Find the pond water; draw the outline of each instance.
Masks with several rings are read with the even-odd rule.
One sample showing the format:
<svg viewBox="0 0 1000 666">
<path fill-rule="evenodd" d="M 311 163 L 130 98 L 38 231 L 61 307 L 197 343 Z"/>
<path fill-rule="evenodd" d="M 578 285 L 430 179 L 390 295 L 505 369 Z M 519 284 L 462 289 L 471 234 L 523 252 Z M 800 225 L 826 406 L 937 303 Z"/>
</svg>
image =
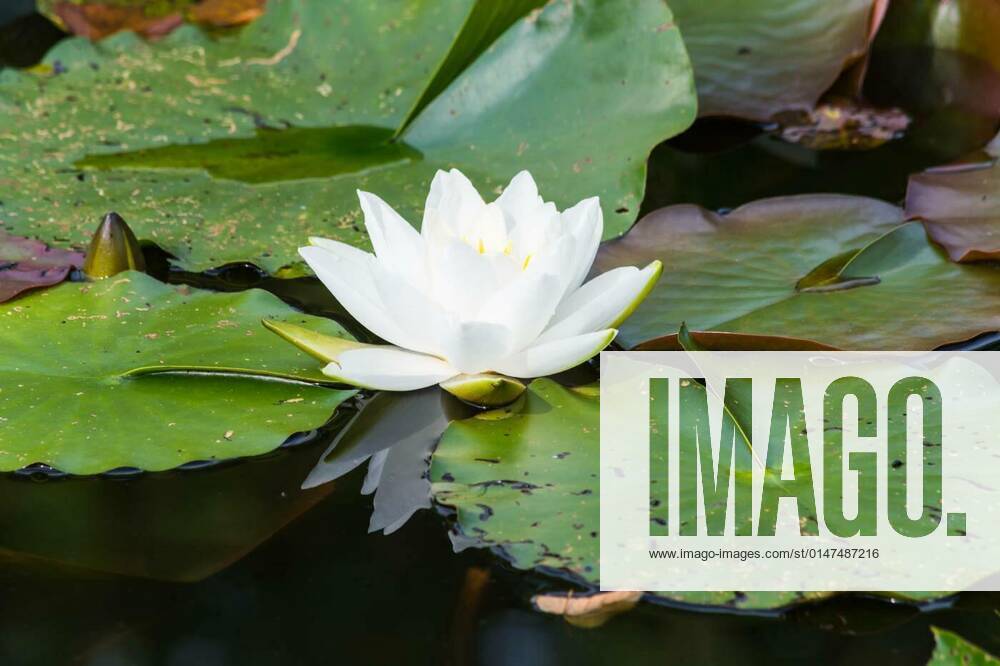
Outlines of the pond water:
<svg viewBox="0 0 1000 666">
<path fill-rule="evenodd" d="M 566 589 L 566 583 L 515 572 L 485 551 L 452 552 L 443 515 L 425 510 L 392 535 L 366 534 L 372 499 L 360 494 L 364 469 L 317 488 L 302 491 L 299 486 L 327 448 L 331 434 L 324 432 L 266 456 L 199 469 L 153 474 L 123 474 L 116 478 L 57 478 L 26 474 L 0 476 L 0 658 L 6 664 L 166 665 L 411 664 L 555 665 L 570 664 L 925 664 L 931 651 L 930 625 L 951 629 L 995 653 L 1000 653 L 1000 594 L 967 594 L 921 608 L 871 598 L 851 597 L 772 614 L 745 614 L 643 605 L 595 629 L 578 628 L 530 609 L 531 594 Z M 645 210 L 682 201 L 725 209 L 759 197 L 810 191 L 848 192 L 901 200 L 908 173 L 971 154 L 996 132 L 998 118 L 972 100 L 950 95 L 949 81 L 966 80 L 984 95 L 1000 89 L 989 72 L 971 60 L 914 49 L 876 53 L 865 92 L 873 102 L 902 106 L 915 120 L 904 137 L 873 150 L 819 152 L 781 142 L 767 128 L 710 120 L 653 152 Z M 224 290 L 261 286 L 311 313 L 335 317 L 360 336 L 362 332 L 314 279 L 273 280 L 241 266 L 203 276 L 167 271 L 163 255 L 149 247 L 150 264 L 165 280 Z M 9 46 L 35 29 L 34 44 L 58 37 L 30 14 L 0 32 L 0 63 L 29 65 L 32 55 Z M 988 336 L 967 347 L 1000 348 L 997 336 Z M 374 161 L 400 159 L 400 154 L 379 153 Z M 188 160 L 198 155 L 159 156 Z"/>
</svg>

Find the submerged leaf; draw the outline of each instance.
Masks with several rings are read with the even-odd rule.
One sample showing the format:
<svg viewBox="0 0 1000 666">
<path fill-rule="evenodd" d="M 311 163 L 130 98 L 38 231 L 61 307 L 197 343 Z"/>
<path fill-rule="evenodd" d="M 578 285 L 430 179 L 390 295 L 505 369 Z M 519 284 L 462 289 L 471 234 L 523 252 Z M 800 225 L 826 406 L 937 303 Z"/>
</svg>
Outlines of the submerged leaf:
<svg viewBox="0 0 1000 666">
<path fill-rule="evenodd" d="M 58 284 L 66 278 L 72 268 L 80 268 L 83 264 L 84 256 L 77 252 L 52 248 L 39 241 L 15 236 L 0 231 L 0 303 L 7 301 L 30 289 Z"/>
<path fill-rule="evenodd" d="M 252 262 L 268 271 L 302 270 L 296 249 L 311 235 L 367 246 L 354 190 L 377 191 L 414 225 L 419 224 L 427 185 L 438 168 L 460 167 L 484 193 L 503 187 L 518 170 L 530 169 L 547 195 L 563 208 L 591 195 L 601 196 L 607 237 L 622 233 L 635 220 L 645 184 L 645 159 L 653 146 L 687 128 L 695 114 L 693 75 L 678 31 L 662 0 L 579 1 L 551 3 L 502 29 L 517 13 L 484 0 L 446 0 L 417 3 L 402 13 L 395 2 L 272 0 L 265 15 L 236 34 L 212 38 L 189 25 L 152 44 L 124 32 L 95 44 L 72 38 L 52 49 L 45 61 L 51 74 L 5 70 L 0 75 L 0 179 L 7 184 L 0 221 L 14 232 L 82 244 L 89 239 L 89 222 L 116 206 L 141 239 L 157 242 L 184 268 L 200 271 L 233 262 Z M 55 212 L 52 201 L 73 201 L 73 207 Z M 446 84 L 432 100 L 423 95 Z M 517 2 L 522 12 L 533 3 Z"/>
<path fill-rule="evenodd" d="M 689 205 L 670 206 L 647 215 L 622 239 L 602 246 L 594 268 L 599 271 L 660 259 L 664 265 L 664 276 L 648 298 L 622 326 L 619 341 L 631 347 L 674 332 L 683 321 L 696 330 L 804 338 L 843 349 L 928 349 L 1000 329 L 1000 270 L 986 266 L 954 265 L 928 240 L 919 224 L 905 224 L 903 210 L 873 199 L 833 195 L 805 195 L 761 200 L 720 215 Z"/>
<path fill-rule="evenodd" d="M 99 283 L 69 284 L 0 307 L 0 400 L 0 470 L 11 470 L 39 462 L 73 474 L 92 474 L 123 466 L 162 471 L 193 460 L 212 460 L 260 454 L 278 447 L 290 434 L 319 427 L 352 392 L 316 386 L 327 381 L 310 358 L 259 327 L 261 316 L 299 322 L 332 335 L 345 333 L 333 322 L 299 314 L 266 292 L 253 290 L 231 295 L 166 286 L 141 273 L 129 272 Z"/>
</svg>

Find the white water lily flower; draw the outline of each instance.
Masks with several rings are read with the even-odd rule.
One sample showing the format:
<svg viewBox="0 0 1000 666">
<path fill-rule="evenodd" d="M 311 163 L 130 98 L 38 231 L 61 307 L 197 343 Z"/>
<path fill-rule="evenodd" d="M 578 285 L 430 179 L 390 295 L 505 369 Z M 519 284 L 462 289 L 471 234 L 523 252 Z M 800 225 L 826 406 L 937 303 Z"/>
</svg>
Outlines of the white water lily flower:
<svg viewBox="0 0 1000 666">
<path fill-rule="evenodd" d="M 656 281 L 662 269 L 659 261 L 643 268 L 619 267 L 584 284 L 603 233 L 602 213 L 597 197 L 586 199 L 560 214 L 553 203 L 543 201 L 529 172 L 520 172 L 494 202 L 485 203 L 468 178 L 455 169 L 436 173 L 427 198 L 421 231 L 417 231 L 378 196 L 358 191 L 374 255 L 333 240 L 314 238 L 299 252 L 319 278 L 356 320 L 390 345 L 343 345 L 320 357 L 330 360 L 323 373 L 340 381 L 366 388 L 406 391 L 441 383 L 452 388 L 468 381 L 482 389 L 484 372 L 527 379 L 561 372 L 589 359 L 606 347 L 616 335 L 615 327 L 634 310 Z"/>
</svg>

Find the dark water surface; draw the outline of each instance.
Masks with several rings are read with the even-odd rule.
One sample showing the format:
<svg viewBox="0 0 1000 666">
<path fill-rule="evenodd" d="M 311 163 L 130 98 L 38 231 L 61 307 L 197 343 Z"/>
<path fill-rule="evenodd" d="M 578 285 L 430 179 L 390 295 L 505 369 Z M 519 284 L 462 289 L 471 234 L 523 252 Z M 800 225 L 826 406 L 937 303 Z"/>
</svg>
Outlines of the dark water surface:
<svg viewBox="0 0 1000 666">
<path fill-rule="evenodd" d="M 786 664 L 925 664 L 932 648 L 929 625 L 951 629 L 1000 654 L 1000 594 L 968 594 L 925 608 L 855 597 L 802 607 L 782 615 L 734 615 L 644 605 L 595 629 L 582 629 L 531 610 L 529 596 L 540 591 L 566 589 L 563 583 L 515 572 L 483 551 L 452 552 L 444 517 L 424 510 L 393 535 L 366 534 L 372 501 L 359 493 L 364 470 L 306 492 L 299 486 L 326 449 L 328 435 L 260 457 L 197 470 L 103 478 L 34 478 L 30 475 L 0 475 L 0 663 L 100 665 L 474 664 L 521 666 L 557 664 L 697 665 Z M 865 94 L 872 102 L 902 106 L 915 120 L 905 137 L 869 152 L 813 151 L 784 143 L 757 126 L 711 120 L 653 152 L 645 210 L 684 201 L 722 209 L 767 196 L 813 191 L 858 193 L 896 201 L 902 198 L 908 173 L 976 151 L 997 129 L 994 72 L 969 59 L 917 49 L 887 50 L 873 59 Z M 209 276 L 167 272 L 163 257 L 151 249 L 150 260 L 168 280 L 223 290 L 260 286 L 313 313 L 339 318 L 359 336 L 363 333 L 315 280 L 281 281 L 263 278 L 248 267 L 236 267 Z M 59 34 L 18 4 L 0 5 L 0 64 L 30 65 Z M 995 336 L 976 345 L 1000 347 Z"/>
</svg>

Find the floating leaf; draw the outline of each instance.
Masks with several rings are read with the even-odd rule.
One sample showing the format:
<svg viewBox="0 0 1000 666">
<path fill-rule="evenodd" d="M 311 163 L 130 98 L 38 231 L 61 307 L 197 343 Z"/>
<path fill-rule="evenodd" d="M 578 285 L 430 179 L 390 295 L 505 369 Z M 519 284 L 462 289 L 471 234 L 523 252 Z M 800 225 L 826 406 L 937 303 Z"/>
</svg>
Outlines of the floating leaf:
<svg viewBox="0 0 1000 666">
<path fill-rule="evenodd" d="M 0 345 L 6 351 L 0 360 L 0 470 L 16 469 L 32 463 L 45 463 L 68 473 L 91 474 L 123 466 L 162 471 L 192 460 L 211 460 L 259 454 L 274 449 L 291 434 L 321 426 L 340 403 L 354 393 L 306 383 L 327 381 L 313 360 L 265 330 L 259 323 L 264 316 L 295 322 L 332 335 L 345 333 L 334 322 L 299 314 L 268 293 L 254 290 L 233 294 L 218 294 L 166 286 L 143 274 L 131 272 L 98 283 L 68 284 L 0 307 Z"/>
<path fill-rule="evenodd" d="M 905 224 L 901 209 L 873 199 L 833 195 L 807 195 L 760 200 L 721 215 L 690 205 L 671 206 L 646 215 L 623 239 L 602 246 L 594 268 L 603 272 L 620 265 L 637 265 L 657 258 L 664 263 L 664 274 L 650 296 L 622 326 L 619 341 L 629 347 L 676 331 L 685 320 L 691 329 L 803 338 L 843 349 L 929 349 L 1000 328 L 1000 271 L 993 267 L 955 265 L 927 239 L 919 224 Z"/>
<path fill-rule="evenodd" d="M 75 34 L 97 41 L 119 31 L 130 30 L 151 38 L 164 36 L 181 25 L 185 20 L 212 27 L 223 28 L 246 24 L 260 16 L 264 10 L 265 0 L 37 0 L 38 10 L 55 23 Z"/>
<path fill-rule="evenodd" d="M 587 628 L 594 628 L 602 625 L 614 616 L 632 609 L 642 597 L 642 592 L 624 591 L 603 592 L 587 595 L 575 595 L 571 593 L 557 594 L 543 594 L 532 596 L 532 604 L 539 611 L 564 617 L 572 625 Z"/>
<path fill-rule="evenodd" d="M 871 36 L 873 0 L 844 0 L 837 2 L 812 0 L 671 0 L 670 4 L 680 28 L 695 70 L 700 115 L 725 115 L 766 121 L 779 111 L 810 109 L 850 62 L 865 53 Z"/>
<path fill-rule="evenodd" d="M 965 640 L 953 632 L 931 626 L 935 641 L 935 649 L 927 666 L 1000 666 L 1000 660 L 987 653 L 977 646 Z"/>
<path fill-rule="evenodd" d="M 432 458 L 430 474 L 434 501 L 453 510 L 458 542 L 491 549 L 518 569 L 535 569 L 577 582 L 589 588 L 599 584 L 599 396 L 589 387 L 570 390 L 549 379 L 538 379 L 530 384 L 520 409 L 503 413 L 500 418 L 484 414 L 452 423 L 444 433 Z M 776 609 L 833 595 L 825 592 L 651 592 L 649 598 L 736 609 Z M 884 596 L 907 601 L 927 600 L 944 595 L 928 593 L 892 593 Z"/>
<path fill-rule="evenodd" d="M 93 40 L 98 40 L 122 30 L 131 30 L 148 37 L 162 37 L 183 23 L 182 9 L 195 0 L 169 0 L 165 2 L 97 0 L 38 0 L 38 9 L 51 20 L 71 33 Z"/>
<path fill-rule="evenodd" d="M 951 259 L 958 262 L 971 262 L 1000 259 L 1000 165 L 994 164 L 976 167 L 932 169 L 910 177 L 905 206 L 907 214 L 922 218 L 928 234 L 932 239 L 944 247 Z"/>
<path fill-rule="evenodd" d="M 71 269 L 82 267 L 85 257 L 80 253 L 52 248 L 39 241 L 10 235 L 0 230 L 0 303 L 7 301 L 27 290 L 57 284 L 65 279 Z"/>
<path fill-rule="evenodd" d="M 8 71 L 0 74 L 0 181 L 5 185 L 0 221 L 14 232 L 85 243 L 92 220 L 115 207 L 143 240 L 154 240 L 188 269 L 199 270 L 248 260 L 271 272 L 299 263 L 297 248 L 312 234 L 363 246 L 367 243 L 354 190 L 359 188 L 380 194 L 414 224 L 419 224 L 428 185 L 437 168 L 460 167 L 482 191 L 496 190 L 521 168 L 532 171 L 546 197 L 563 207 L 600 194 L 608 237 L 622 233 L 635 219 L 644 188 L 646 156 L 654 145 L 686 128 L 695 114 L 693 79 L 684 46 L 662 0 L 557 2 L 514 23 L 484 52 L 484 45 L 512 18 L 508 10 L 491 12 L 485 0 L 448 0 L 402 5 L 398 2 L 272 0 L 265 15 L 235 35 L 211 38 L 189 25 L 150 45 L 125 32 L 94 44 L 82 39 L 66 40 L 51 51 L 44 62 L 54 74 Z M 392 138 L 412 110 L 428 102 L 397 140 Z M 443 90 L 429 102 L 423 91 Z M 517 2 L 523 12 L 533 3 Z"/>
<path fill-rule="evenodd" d="M 710 331 L 692 331 L 688 334 L 698 344 L 700 349 L 718 351 L 809 351 L 822 350 L 835 351 L 835 348 L 812 340 L 782 336 L 770 336 Z M 683 351 L 684 347 L 679 340 L 679 334 L 671 334 L 642 343 L 634 348 L 638 351 Z"/>
</svg>

